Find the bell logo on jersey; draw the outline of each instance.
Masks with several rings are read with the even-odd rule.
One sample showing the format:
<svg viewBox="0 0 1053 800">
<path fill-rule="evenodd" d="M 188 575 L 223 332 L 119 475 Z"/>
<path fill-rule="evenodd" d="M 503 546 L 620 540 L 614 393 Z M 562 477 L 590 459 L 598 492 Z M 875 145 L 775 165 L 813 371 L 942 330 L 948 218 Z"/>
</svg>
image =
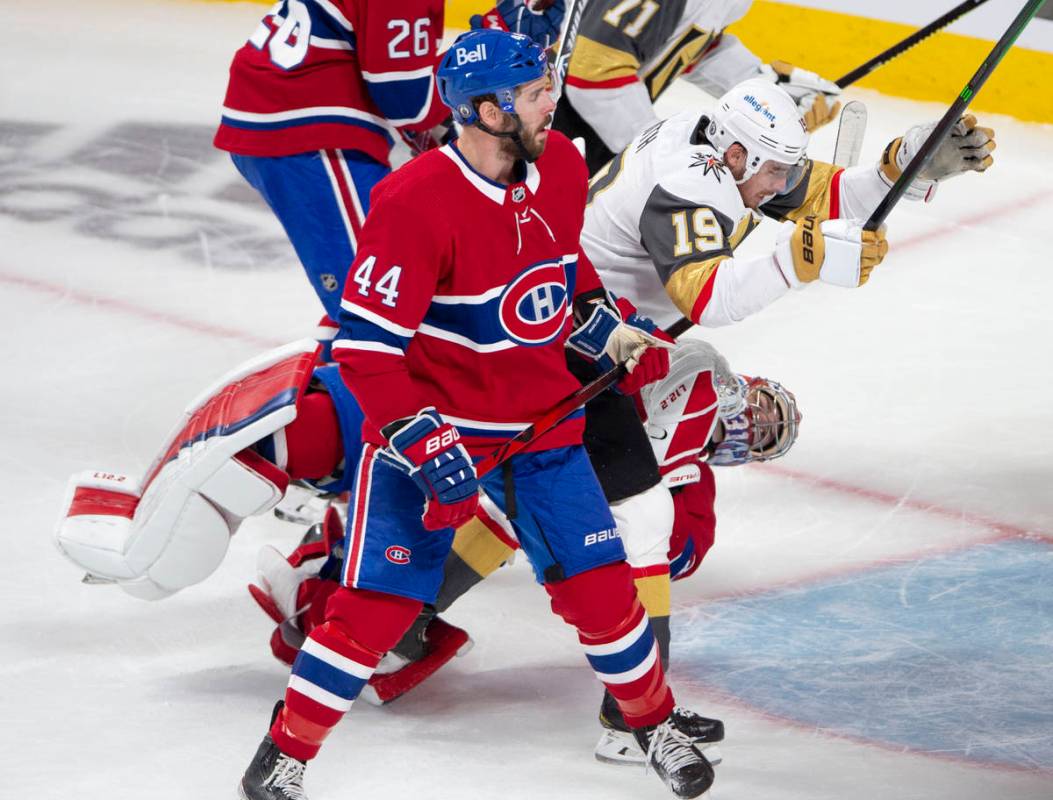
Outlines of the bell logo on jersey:
<svg viewBox="0 0 1053 800">
<path fill-rule="evenodd" d="M 404 565 L 410 563 L 411 549 L 400 546 L 394 545 L 387 548 L 385 552 L 385 558 L 390 562 L 397 565 Z"/>
<path fill-rule="evenodd" d="M 487 59 L 486 43 L 481 43 L 470 49 L 462 48 L 457 48 L 455 54 L 457 66 L 462 66 L 466 64 L 483 62 Z"/>
<path fill-rule="evenodd" d="M 567 318 L 568 304 L 568 293 L 565 268 L 560 262 L 550 262 L 529 266 L 507 285 L 499 301 L 498 311 L 500 324 L 509 337 L 518 344 L 526 346 L 539 346 L 549 343 L 557 337 L 563 329 Z"/>
</svg>

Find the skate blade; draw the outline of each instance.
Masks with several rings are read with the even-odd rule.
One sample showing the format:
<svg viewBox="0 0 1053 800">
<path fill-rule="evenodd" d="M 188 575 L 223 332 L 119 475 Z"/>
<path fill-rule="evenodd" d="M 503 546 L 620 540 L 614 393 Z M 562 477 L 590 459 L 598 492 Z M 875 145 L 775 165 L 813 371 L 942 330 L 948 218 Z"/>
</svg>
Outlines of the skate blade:
<svg viewBox="0 0 1053 800">
<path fill-rule="evenodd" d="M 594 752 L 595 760 L 605 763 L 620 766 L 645 766 L 645 757 L 633 741 L 618 736 L 616 732 L 605 731 Z M 721 764 L 723 759 L 721 751 L 717 744 L 707 744 L 699 743 L 695 745 L 714 768 Z"/>
<path fill-rule="evenodd" d="M 639 748 L 631 734 L 623 732 L 605 729 L 594 750 L 594 756 L 598 762 L 620 766 L 632 766 L 641 767 L 645 765 L 645 756 Z"/>
<path fill-rule="evenodd" d="M 708 745 L 702 744 L 696 744 L 696 746 L 714 768 L 722 763 L 722 754 L 717 744 L 712 744 Z"/>
</svg>

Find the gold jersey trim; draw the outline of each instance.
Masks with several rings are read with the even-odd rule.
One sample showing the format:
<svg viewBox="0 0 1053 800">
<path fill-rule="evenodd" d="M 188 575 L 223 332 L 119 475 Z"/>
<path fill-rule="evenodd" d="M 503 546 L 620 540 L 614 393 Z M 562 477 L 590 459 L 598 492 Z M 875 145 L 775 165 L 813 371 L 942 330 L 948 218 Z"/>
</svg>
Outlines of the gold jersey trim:
<svg viewBox="0 0 1053 800">
<path fill-rule="evenodd" d="M 634 54 L 605 45 L 583 36 L 579 36 L 575 44 L 568 71 L 569 77 L 591 82 L 602 82 L 636 75 L 641 67 Z"/>
<path fill-rule="evenodd" d="M 681 313 L 690 319 L 694 320 L 693 313 L 695 304 L 707 283 L 714 274 L 721 263 L 732 257 L 724 254 L 704 260 L 686 264 L 675 271 L 670 277 L 665 286 L 666 292 Z"/>
<path fill-rule="evenodd" d="M 813 165 L 809 177 L 809 181 L 802 204 L 785 215 L 786 220 L 796 221 L 812 214 L 822 220 L 830 219 L 831 182 L 834 176 L 841 168 L 835 165 L 813 160 Z"/>
<path fill-rule="evenodd" d="M 693 24 L 673 45 L 654 67 L 647 71 L 642 77 L 653 101 L 678 77 L 690 66 L 696 62 L 713 39 L 712 33 L 702 30 Z"/>
</svg>

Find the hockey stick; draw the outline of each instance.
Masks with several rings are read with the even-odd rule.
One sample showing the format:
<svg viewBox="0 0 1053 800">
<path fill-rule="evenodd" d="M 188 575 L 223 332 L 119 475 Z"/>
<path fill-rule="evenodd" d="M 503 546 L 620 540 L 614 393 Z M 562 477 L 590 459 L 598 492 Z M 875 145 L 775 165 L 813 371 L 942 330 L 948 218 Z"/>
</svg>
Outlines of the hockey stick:
<svg viewBox="0 0 1053 800">
<path fill-rule="evenodd" d="M 561 96 L 564 83 L 585 8 L 588 4 L 588 0 L 571 0 L 565 12 L 565 23 L 558 44 L 558 53 L 552 71 L 553 93 L 557 99 Z"/>
<path fill-rule="evenodd" d="M 867 111 L 865 106 L 861 101 L 853 100 L 845 104 L 841 113 L 832 163 L 836 166 L 845 167 L 852 167 L 857 165 L 861 151 L 867 123 Z"/>
<path fill-rule="evenodd" d="M 960 118 L 962 114 L 990 76 L 1027 25 L 1047 0 L 1028 0 L 987 57 L 936 126 L 865 224 L 864 230 L 876 231 L 913 181 L 931 158 L 937 148 Z"/>
<path fill-rule="evenodd" d="M 838 79 L 835 83 L 842 89 L 854 83 L 879 67 L 887 63 L 907 50 L 913 47 L 939 30 L 987 2 L 987 0 L 966 0 L 937 19 L 874 57 L 865 63 Z"/>
<path fill-rule="evenodd" d="M 487 455 L 475 465 L 477 476 L 480 478 L 527 447 L 578 409 L 618 382 L 627 373 L 624 363 L 617 366 L 602 374 L 589 383 L 582 386 L 560 401 L 551 409 L 514 437 Z M 691 327 L 693 323 L 683 318 L 665 330 L 666 334 L 675 339 Z"/>
</svg>

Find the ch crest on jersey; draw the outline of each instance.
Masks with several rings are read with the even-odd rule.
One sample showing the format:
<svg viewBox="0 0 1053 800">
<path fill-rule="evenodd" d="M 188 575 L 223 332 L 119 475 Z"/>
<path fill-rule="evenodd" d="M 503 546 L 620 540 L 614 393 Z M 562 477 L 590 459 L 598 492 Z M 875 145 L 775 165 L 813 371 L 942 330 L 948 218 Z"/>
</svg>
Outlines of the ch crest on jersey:
<svg viewBox="0 0 1053 800">
<path fill-rule="evenodd" d="M 536 264 L 526 268 L 507 285 L 500 298 L 498 306 L 499 321 L 506 334 L 518 344 L 526 346 L 540 346 L 552 341 L 560 334 L 566 321 L 568 305 L 568 295 L 566 273 L 562 263 L 557 261 Z"/>
<path fill-rule="evenodd" d="M 725 171 L 726 167 L 723 161 L 708 153 L 697 152 L 693 154 L 693 160 L 688 168 L 698 167 L 702 167 L 704 177 L 713 174 L 719 183 Z"/>
</svg>

